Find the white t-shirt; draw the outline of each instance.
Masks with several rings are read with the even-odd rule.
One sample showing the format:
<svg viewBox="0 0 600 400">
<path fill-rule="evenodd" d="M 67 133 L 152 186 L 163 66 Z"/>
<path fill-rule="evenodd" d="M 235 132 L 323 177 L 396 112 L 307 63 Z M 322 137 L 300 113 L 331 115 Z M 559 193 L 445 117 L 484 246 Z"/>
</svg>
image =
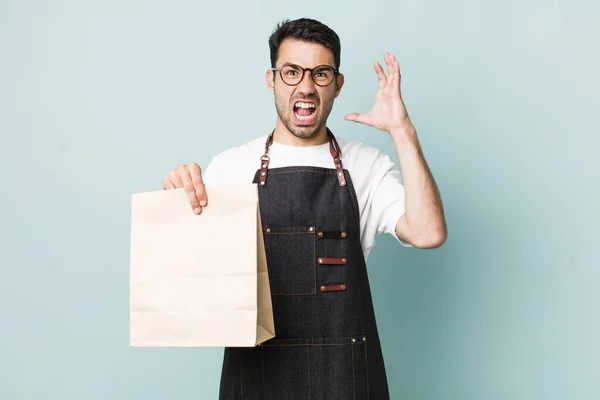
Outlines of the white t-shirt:
<svg viewBox="0 0 600 400">
<path fill-rule="evenodd" d="M 400 241 L 395 232 L 396 223 L 405 212 L 405 194 L 401 174 L 396 165 L 388 156 L 377 149 L 356 141 L 350 141 L 336 136 L 342 155 L 343 168 L 348 170 L 356 193 L 360 216 L 361 242 L 365 258 L 367 258 L 376 241 L 376 237 L 383 233 L 389 233 L 403 245 L 410 248 L 410 244 Z M 238 184 L 251 183 L 260 164 L 260 158 L 264 153 L 266 135 L 255 139 L 240 146 L 229 149 L 213 157 L 208 167 L 203 170 L 203 180 L 206 186 Z M 270 163 L 269 168 L 293 166 L 310 166 L 328 168 L 335 168 L 328 143 L 316 146 L 300 147 L 280 144 L 275 142 L 269 148 Z"/>
</svg>

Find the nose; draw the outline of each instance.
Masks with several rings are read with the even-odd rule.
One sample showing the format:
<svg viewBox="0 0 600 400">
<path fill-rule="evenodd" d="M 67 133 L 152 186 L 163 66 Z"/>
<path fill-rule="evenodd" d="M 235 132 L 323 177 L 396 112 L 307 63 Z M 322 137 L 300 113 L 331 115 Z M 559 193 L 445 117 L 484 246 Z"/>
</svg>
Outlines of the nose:
<svg viewBox="0 0 600 400">
<path fill-rule="evenodd" d="M 316 88 L 314 82 L 312 78 L 312 71 L 308 70 L 305 70 L 302 78 L 300 82 L 297 87 L 298 87 L 298 92 L 303 94 L 306 95 L 313 94 L 316 92 Z"/>
</svg>

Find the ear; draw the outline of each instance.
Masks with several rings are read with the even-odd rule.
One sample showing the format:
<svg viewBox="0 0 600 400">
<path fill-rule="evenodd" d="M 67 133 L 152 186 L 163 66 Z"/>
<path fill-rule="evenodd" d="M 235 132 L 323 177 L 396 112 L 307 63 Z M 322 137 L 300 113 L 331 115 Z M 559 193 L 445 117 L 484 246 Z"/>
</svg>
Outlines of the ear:
<svg viewBox="0 0 600 400">
<path fill-rule="evenodd" d="M 273 95 L 274 93 L 274 71 L 272 70 L 267 70 L 266 77 L 266 82 L 269 90 Z"/>
<path fill-rule="evenodd" d="M 344 75 L 340 73 L 340 74 L 337 75 L 336 80 L 336 89 L 335 93 L 334 98 L 337 98 L 345 82 Z"/>
</svg>

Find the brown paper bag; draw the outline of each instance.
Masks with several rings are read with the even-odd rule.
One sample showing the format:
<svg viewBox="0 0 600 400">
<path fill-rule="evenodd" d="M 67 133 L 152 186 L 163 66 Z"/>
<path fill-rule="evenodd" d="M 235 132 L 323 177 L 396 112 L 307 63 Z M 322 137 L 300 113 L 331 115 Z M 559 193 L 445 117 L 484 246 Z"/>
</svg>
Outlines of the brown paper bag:
<svg viewBox="0 0 600 400">
<path fill-rule="evenodd" d="M 130 255 L 130 347 L 222 347 L 229 346 L 252 347 L 275 336 L 271 299 L 256 184 L 207 187 L 208 204 L 199 216 L 194 214 L 185 191 L 181 189 L 132 194 L 132 208 Z"/>
</svg>

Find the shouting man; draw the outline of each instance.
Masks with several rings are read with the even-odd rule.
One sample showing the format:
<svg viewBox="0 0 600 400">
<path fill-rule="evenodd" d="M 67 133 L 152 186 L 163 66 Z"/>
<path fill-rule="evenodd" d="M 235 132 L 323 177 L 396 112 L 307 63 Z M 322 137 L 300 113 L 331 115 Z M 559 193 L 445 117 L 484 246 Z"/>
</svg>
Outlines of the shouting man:
<svg viewBox="0 0 600 400">
<path fill-rule="evenodd" d="M 257 184 L 273 307 L 276 337 L 254 348 L 225 348 L 220 390 L 220 399 L 389 399 L 389 392 L 366 267 L 366 260 L 378 234 L 388 232 L 404 245 L 425 249 L 439 247 L 446 240 L 447 230 L 439 193 L 422 153 L 416 133 L 401 96 L 399 63 L 393 55 L 385 53 L 386 73 L 377 61 L 373 64 L 379 82 L 374 107 L 366 114 L 349 113 L 344 119 L 368 125 L 390 135 L 401 165 L 399 170 L 387 155 L 360 142 L 338 139 L 327 126 L 327 119 L 344 83 L 340 68 L 341 45 L 337 34 L 322 23 L 308 18 L 280 23 L 269 38 L 271 66 L 266 73 L 267 87 L 274 96 L 278 117 L 275 127 L 270 133 L 215 156 L 204 173 L 197 164 L 180 165 L 163 179 L 163 189 L 185 188 L 193 210 L 198 215 L 211 201 L 206 196 L 205 185 L 237 184 L 253 182 Z"/>
</svg>

